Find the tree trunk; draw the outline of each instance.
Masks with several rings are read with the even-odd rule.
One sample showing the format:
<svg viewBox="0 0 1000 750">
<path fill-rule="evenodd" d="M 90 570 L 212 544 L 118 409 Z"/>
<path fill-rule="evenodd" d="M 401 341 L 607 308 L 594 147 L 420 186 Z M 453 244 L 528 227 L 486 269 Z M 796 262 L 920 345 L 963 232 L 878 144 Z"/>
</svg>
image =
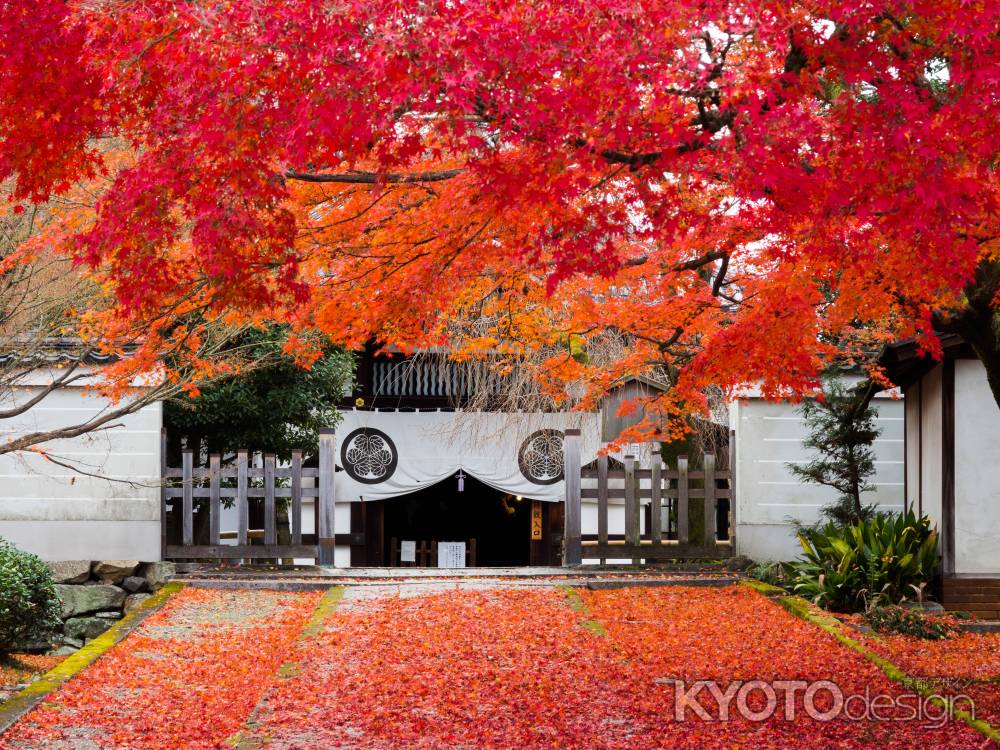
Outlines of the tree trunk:
<svg viewBox="0 0 1000 750">
<path fill-rule="evenodd" d="M 991 260 L 980 262 L 973 279 L 966 289 L 967 306 L 952 315 L 945 313 L 935 315 L 935 324 L 943 331 L 958 334 L 969 344 L 985 369 L 989 386 L 996 403 L 1000 407 L 1000 312 L 994 306 L 1000 292 L 1000 262 Z"/>
</svg>

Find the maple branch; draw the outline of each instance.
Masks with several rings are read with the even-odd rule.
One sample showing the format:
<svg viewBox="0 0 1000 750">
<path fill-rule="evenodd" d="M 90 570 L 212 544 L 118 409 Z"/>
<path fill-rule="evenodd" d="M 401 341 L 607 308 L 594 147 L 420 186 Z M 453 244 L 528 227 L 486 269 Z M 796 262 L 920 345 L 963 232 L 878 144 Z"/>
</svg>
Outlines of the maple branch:
<svg viewBox="0 0 1000 750">
<path fill-rule="evenodd" d="M 451 179 L 461 174 L 464 170 L 460 168 L 455 169 L 408 174 L 392 173 L 356 172 L 346 173 L 322 173 L 302 172 L 295 170 L 287 170 L 282 176 L 287 179 L 316 183 L 367 184 L 374 184 L 395 183 L 399 184 L 444 181 Z"/>
<path fill-rule="evenodd" d="M 22 414 L 26 412 L 43 400 L 55 390 L 76 380 L 85 377 L 85 374 L 73 374 L 79 365 L 79 362 L 75 362 L 56 378 L 40 390 L 38 394 L 25 402 L 9 409 L 0 411 L 0 419 L 9 419 Z"/>
<path fill-rule="evenodd" d="M 710 263 L 720 260 L 725 260 L 723 271 L 728 263 L 728 255 L 722 251 L 711 251 L 701 256 L 674 266 L 673 270 L 678 272 L 689 270 L 696 270 Z"/>
</svg>

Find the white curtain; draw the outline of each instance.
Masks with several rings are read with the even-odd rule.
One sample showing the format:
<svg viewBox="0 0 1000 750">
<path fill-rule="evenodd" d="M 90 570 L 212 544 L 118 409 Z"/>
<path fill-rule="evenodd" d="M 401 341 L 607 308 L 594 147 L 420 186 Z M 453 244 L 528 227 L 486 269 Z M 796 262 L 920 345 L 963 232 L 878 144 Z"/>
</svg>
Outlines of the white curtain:
<svg viewBox="0 0 1000 750">
<path fill-rule="evenodd" d="M 561 478 L 563 432 L 570 428 L 581 429 L 581 458 L 584 465 L 595 458 L 600 447 L 600 415 L 596 413 L 526 413 L 369 411 L 352 410 L 341 412 L 342 420 L 337 426 L 336 461 L 339 469 L 336 474 L 337 501 L 379 500 L 414 492 L 446 479 L 456 482 L 455 476 L 461 471 L 498 490 L 531 499 L 556 502 L 564 499 L 564 483 Z"/>
</svg>

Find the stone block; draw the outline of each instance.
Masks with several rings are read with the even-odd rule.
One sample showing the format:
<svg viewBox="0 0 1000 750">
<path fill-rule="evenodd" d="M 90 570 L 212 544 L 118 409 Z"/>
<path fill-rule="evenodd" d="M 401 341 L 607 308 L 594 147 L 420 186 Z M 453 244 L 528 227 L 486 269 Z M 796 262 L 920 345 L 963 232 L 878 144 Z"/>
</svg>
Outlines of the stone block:
<svg viewBox="0 0 1000 750">
<path fill-rule="evenodd" d="M 125 600 L 123 608 L 124 613 L 127 614 L 134 609 L 151 596 L 151 594 L 145 593 L 130 594 Z"/>
<path fill-rule="evenodd" d="M 120 586 L 130 593 L 138 593 L 146 590 L 148 585 L 145 578 L 137 576 L 128 576 L 121 582 Z"/>
<path fill-rule="evenodd" d="M 65 636 L 76 641 L 86 642 L 96 637 L 107 630 L 114 622 L 98 617 L 76 617 L 67 619 L 64 624 L 64 631 Z"/>
<path fill-rule="evenodd" d="M 55 588 L 57 595 L 62 603 L 62 615 L 63 619 L 103 610 L 118 609 L 123 605 L 126 595 L 125 591 L 113 585 L 76 585 L 56 584 Z"/>
<path fill-rule="evenodd" d="M 133 575 L 139 566 L 139 561 L 135 560 L 106 560 L 102 561 L 95 561 L 92 567 L 92 571 L 95 576 L 105 583 L 112 583 L 117 584 L 122 582 L 125 578 Z"/>
<path fill-rule="evenodd" d="M 91 566 L 91 561 L 87 560 L 79 560 L 75 561 L 55 561 L 47 563 L 53 578 L 54 583 L 61 584 L 79 584 L 88 580 L 90 576 Z"/>
<path fill-rule="evenodd" d="M 175 564 L 171 562 L 160 561 L 158 562 L 150 562 L 143 565 L 140 574 L 146 581 L 148 586 L 151 591 L 156 591 L 163 587 L 169 579 L 176 575 L 176 568 Z"/>
</svg>

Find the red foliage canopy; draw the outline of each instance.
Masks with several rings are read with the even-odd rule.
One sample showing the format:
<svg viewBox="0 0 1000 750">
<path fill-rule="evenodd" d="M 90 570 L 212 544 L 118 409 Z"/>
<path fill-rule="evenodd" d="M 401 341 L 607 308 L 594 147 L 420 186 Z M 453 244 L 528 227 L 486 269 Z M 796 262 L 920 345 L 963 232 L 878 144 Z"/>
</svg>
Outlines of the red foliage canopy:
<svg viewBox="0 0 1000 750">
<path fill-rule="evenodd" d="M 47 0 L 29 4 L 0 1 L 0 178 L 12 176 L 14 201 L 42 201 L 88 179 L 100 184 L 92 219 L 58 235 L 62 247 L 114 286 L 119 304 L 110 317 L 151 321 L 148 331 L 173 331 L 180 309 L 187 328 L 221 316 L 284 318 L 353 346 L 370 338 L 409 347 L 437 343 L 512 353 L 584 349 L 611 330 L 629 343 L 610 359 L 549 356 L 546 371 L 558 381 L 583 380 L 597 393 L 622 374 L 659 367 L 675 382 L 672 407 L 693 408 L 708 383 L 729 387 L 759 379 L 769 395 L 810 388 L 823 365 L 890 337 L 919 335 L 933 352 L 931 317 L 962 309 L 971 285 L 997 270 L 999 13 L 994 3 L 959 0 L 698 0 L 531 0 L 282 2 Z M 130 158 L 109 163 L 108 154 L 125 149 Z"/>
</svg>

